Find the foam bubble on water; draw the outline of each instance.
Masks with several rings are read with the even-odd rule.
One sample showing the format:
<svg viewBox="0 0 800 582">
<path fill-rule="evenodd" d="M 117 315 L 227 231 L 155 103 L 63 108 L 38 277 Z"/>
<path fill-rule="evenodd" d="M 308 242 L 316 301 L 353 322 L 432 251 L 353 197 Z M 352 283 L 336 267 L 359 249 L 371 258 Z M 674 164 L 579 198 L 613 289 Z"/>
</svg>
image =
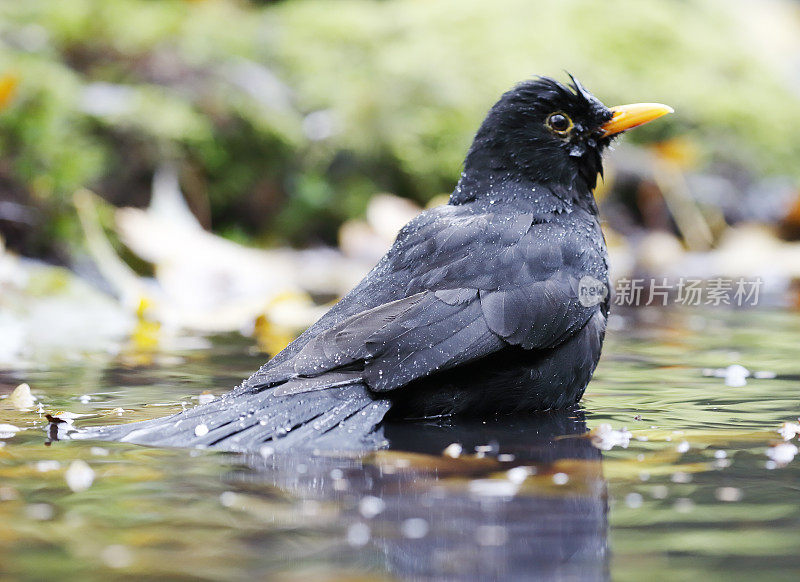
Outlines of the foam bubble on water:
<svg viewBox="0 0 800 582">
<path fill-rule="evenodd" d="M 237 502 L 239 497 L 235 492 L 229 491 L 225 491 L 220 494 L 219 498 L 222 506 L 230 508 L 234 506 Z"/>
<path fill-rule="evenodd" d="M 129 548 L 123 545 L 116 544 L 107 546 L 101 553 L 101 558 L 108 567 L 117 569 L 129 567 L 133 561 L 133 557 Z"/>
<path fill-rule="evenodd" d="M 349 545 L 356 547 L 360 547 L 366 545 L 369 541 L 371 537 L 371 531 L 368 525 L 364 523 L 359 522 L 353 524 L 348 528 L 346 537 Z"/>
<path fill-rule="evenodd" d="M 382 512 L 385 507 L 383 500 L 377 497 L 368 495 L 362 498 L 359 503 L 359 511 L 363 517 L 369 519 L 373 518 Z"/>
<path fill-rule="evenodd" d="M 720 487 L 715 490 L 715 496 L 719 501 L 728 502 L 736 502 L 742 499 L 742 490 L 738 488 L 734 487 Z"/>
<path fill-rule="evenodd" d="M 79 459 L 72 462 L 65 473 L 65 479 L 70 489 L 74 492 L 79 492 L 84 491 L 90 488 L 95 478 L 95 473 L 89 465 L 84 461 Z"/>
<path fill-rule="evenodd" d="M 692 476 L 688 473 L 681 471 L 674 472 L 671 477 L 671 480 L 675 483 L 683 484 L 692 482 Z"/>
<path fill-rule="evenodd" d="M 409 539 L 419 539 L 425 537 L 429 530 L 429 525 L 427 521 L 421 518 L 411 518 L 403 521 L 401 525 L 401 532 L 403 536 Z"/>
<path fill-rule="evenodd" d="M 216 398 L 214 394 L 208 393 L 203 393 L 198 396 L 198 400 L 199 404 L 206 404 L 213 401 Z"/>
<path fill-rule="evenodd" d="M 591 431 L 591 441 L 593 446 L 602 450 L 610 450 L 616 446 L 623 448 L 627 448 L 633 434 L 624 427 L 619 430 L 615 430 L 609 423 L 603 423 Z"/>
<path fill-rule="evenodd" d="M 800 422 L 784 422 L 778 430 L 778 432 L 785 441 L 788 441 L 794 438 L 795 436 L 800 435 Z"/>
<path fill-rule="evenodd" d="M 529 467 L 519 466 L 508 470 L 506 473 L 506 478 L 513 483 L 518 484 L 518 485 L 525 481 L 532 472 Z"/>
<path fill-rule="evenodd" d="M 783 442 L 769 448 L 766 452 L 767 456 L 778 466 L 783 466 L 791 462 L 798 453 L 798 447 L 792 443 L 788 442 Z"/>
<path fill-rule="evenodd" d="M 669 490 L 665 485 L 657 485 L 653 487 L 651 493 L 652 497 L 656 499 L 664 499 L 668 496 Z"/>
<path fill-rule="evenodd" d="M 517 484 L 507 480 L 499 479 L 476 479 L 469 482 L 468 489 L 473 495 L 485 497 L 512 497 L 516 494 L 519 487 Z"/>
<path fill-rule="evenodd" d="M 626 495 L 625 499 L 625 503 L 628 507 L 633 508 L 640 508 L 643 502 L 643 498 L 641 494 L 633 492 Z"/>
<path fill-rule="evenodd" d="M 508 539 L 508 531 L 505 526 L 497 525 L 481 525 L 476 529 L 475 538 L 478 544 L 482 546 L 500 546 L 505 545 Z"/>
<path fill-rule="evenodd" d="M 55 513 L 53 506 L 46 503 L 32 503 L 25 506 L 25 515 L 30 519 L 38 521 L 47 521 L 53 518 Z"/>
<path fill-rule="evenodd" d="M 56 470 L 60 469 L 61 465 L 59 461 L 53 460 L 44 460 L 36 462 L 35 467 L 38 472 L 47 472 Z"/>
</svg>

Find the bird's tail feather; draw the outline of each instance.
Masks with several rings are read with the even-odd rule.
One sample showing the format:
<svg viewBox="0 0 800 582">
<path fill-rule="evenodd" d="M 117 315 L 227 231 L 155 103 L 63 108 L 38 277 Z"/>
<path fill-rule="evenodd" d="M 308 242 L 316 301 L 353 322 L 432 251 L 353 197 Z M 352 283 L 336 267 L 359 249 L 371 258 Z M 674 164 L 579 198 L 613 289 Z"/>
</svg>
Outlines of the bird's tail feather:
<svg viewBox="0 0 800 582">
<path fill-rule="evenodd" d="M 374 399 L 363 385 L 351 385 L 306 393 L 277 395 L 270 389 L 259 392 L 242 392 L 227 394 L 216 400 L 168 417 L 141 422 L 87 429 L 72 438 L 120 441 L 155 446 L 180 447 L 213 447 L 221 450 L 240 451 L 260 451 L 271 450 L 277 452 L 300 449 L 334 451 L 351 451 L 380 448 L 384 441 L 376 428 L 390 407 L 389 401 Z"/>
</svg>

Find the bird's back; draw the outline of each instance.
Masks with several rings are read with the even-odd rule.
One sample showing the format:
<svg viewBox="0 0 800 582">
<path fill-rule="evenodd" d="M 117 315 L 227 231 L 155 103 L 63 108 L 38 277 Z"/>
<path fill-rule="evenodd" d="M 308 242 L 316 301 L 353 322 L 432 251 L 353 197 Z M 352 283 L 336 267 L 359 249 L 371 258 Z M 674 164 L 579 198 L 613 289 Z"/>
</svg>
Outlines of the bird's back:
<svg viewBox="0 0 800 582">
<path fill-rule="evenodd" d="M 309 341 L 353 316 L 388 303 L 426 291 L 446 292 L 455 289 L 472 289 L 489 294 L 518 289 L 558 274 L 563 276 L 564 284 L 572 284 L 587 275 L 607 286 L 608 270 L 605 243 L 593 204 L 588 208 L 563 202 L 545 187 L 538 187 L 539 196 L 532 197 L 528 195 L 534 187 L 527 184 L 513 184 L 506 187 L 508 200 L 497 204 L 482 200 L 466 204 L 447 204 L 424 211 L 402 229 L 392 247 L 362 281 L 314 324 L 243 383 L 239 390 L 253 390 L 280 380 L 278 370 L 284 369 Z M 574 319 L 567 326 L 570 331 L 588 321 L 587 311 L 579 307 L 566 315 Z M 558 315 L 558 311 L 531 304 L 528 310 L 539 318 Z M 539 326 L 548 323 L 536 320 L 528 324 Z M 525 196 L 518 196 L 514 190 L 524 191 Z M 527 310 L 520 305 L 518 316 Z"/>
</svg>

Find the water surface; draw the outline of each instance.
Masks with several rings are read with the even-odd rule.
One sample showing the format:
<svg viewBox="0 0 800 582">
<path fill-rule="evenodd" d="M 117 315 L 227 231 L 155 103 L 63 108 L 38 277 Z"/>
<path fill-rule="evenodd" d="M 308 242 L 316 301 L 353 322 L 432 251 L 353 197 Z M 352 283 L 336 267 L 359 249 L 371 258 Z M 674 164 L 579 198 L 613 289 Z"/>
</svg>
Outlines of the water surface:
<svg viewBox="0 0 800 582">
<path fill-rule="evenodd" d="M 783 442 L 776 429 L 800 415 L 798 346 L 800 342 L 800 315 L 779 311 L 711 311 L 644 309 L 613 317 L 604 356 L 580 410 L 539 415 L 528 419 L 387 425 L 391 450 L 353 458 L 221 454 L 209 451 L 162 450 L 115 443 L 60 441 L 48 445 L 45 419 L 37 410 L 21 411 L 0 399 L 0 421 L 26 429 L 2 440 L 0 462 L 0 580 L 195 580 L 487 580 L 600 580 L 795 579 L 800 565 L 800 462 L 770 448 Z M 247 338 L 224 335 L 178 349 L 152 353 L 88 354 L 82 360 L 0 372 L 0 394 L 8 394 L 19 382 L 29 382 L 44 411 L 86 414 L 76 425 L 125 422 L 165 415 L 195 404 L 204 390 L 218 394 L 257 368 L 264 358 Z M 87 463 L 94 480 L 80 484 L 82 462 Z M 761 376 L 742 378 L 734 364 Z"/>
</svg>

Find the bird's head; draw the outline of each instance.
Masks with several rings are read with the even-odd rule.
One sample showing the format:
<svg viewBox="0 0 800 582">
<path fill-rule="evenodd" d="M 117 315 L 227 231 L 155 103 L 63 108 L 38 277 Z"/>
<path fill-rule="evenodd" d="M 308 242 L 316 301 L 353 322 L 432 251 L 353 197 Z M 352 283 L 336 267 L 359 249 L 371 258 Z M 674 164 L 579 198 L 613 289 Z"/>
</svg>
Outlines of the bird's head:
<svg viewBox="0 0 800 582">
<path fill-rule="evenodd" d="M 602 174 L 601 154 L 615 136 L 622 132 L 672 112 L 668 106 L 653 103 L 630 105 L 608 108 L 570 75 L 572 81 L 568 86 L 550 78 L 542 77 L 521 83 L 503 95 L 488 113 L 477 134 L 465 161 L 465 175 L 504 177 L 522 179 L 544 184 L 556 184 L 570 189 L 583 187 L 591 191 L 596 185 L 597 176 Z"/>
</svg>

